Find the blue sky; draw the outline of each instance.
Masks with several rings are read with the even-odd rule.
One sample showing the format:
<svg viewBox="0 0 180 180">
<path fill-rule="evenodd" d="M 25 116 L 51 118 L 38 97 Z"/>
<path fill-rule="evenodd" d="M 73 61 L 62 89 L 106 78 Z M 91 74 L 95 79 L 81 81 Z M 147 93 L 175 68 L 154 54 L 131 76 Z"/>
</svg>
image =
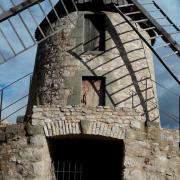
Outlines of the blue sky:
<svg viewBox="0 0 180 180">
<path fill-rule="evenodd" d="M 159 86 L 157 86 L 158 92 L 158 96 L 160 107 L 161 110 L 167 112 L 176 116 L 179 117 L 179 98 L 171 93 L 170 93 Z M 157 58 L 153 58 L 155 59 L 156 79 L 159 82 L 166 87 L 180 96 L 180 87 L 165 70 L 156 59 Z M 180 0 L 156 0 L 156 1 L 160 6 L 168 15 L 179 28 L 180 26 Z M 163 127 L 177 127 L 180 125 L 179 124 L 173 121 L 172 118 L 168 117 L 165 113 L 161 112 L 161 123 Z M 171 62 L 178 62 L 180 59 L 173 56 L 169 59 L 167 59 Z M 175 70 L 180 76 L 180 63 Z M 165 48 L 161 50 L 163 55 L 169 49 Z M 175 38 L 178 42 L 180 40 L 180 36 L 175 36 Z"/>
<path fill-rule="evenodd" d="M 5 86 L 19 78 L 33 71 L 35 57 L 36 51 L 36 45 L 34 47 L 22 54 L 4 64 L 0 64 L 0 88 Z M 161 123 L 163 127 L 167 127 L 176 128 L 178 127 L 178 123 L 173 121 L 171 117 L 167 116 L 168 115 L 163 112 L 167 112 L 179 118 L 179 97 L 167 91 L 159 86 L 157 86 L 158 92 L 158 98 L 160 106 L 161 112 Z M 3 105 L 4 107 L 14 101 L 28 93 L 28 85 L 29 81 L 28 77 L 27 77 L 15 85 L 5 91 Z M 154 58 L 156 74 L 156 80 L 166 87 L 173 91 L 180 96 L 180 87 L 172 78 L 157 60 Z M 176 24 L 180 27 L 180 0 L 155 0 L 160 6 Z M 8 22 L 7 24 L 3 23 L 0 27 L 9 33 L 10 40 L 15 42 L 14 47 L 18 50 L 22 47 L 17 44 L 9 29 Z M 0 4 L 7 10 L 10 6 L 9 0 L 0 0 Z M 27 99 L 27 97 L 14 106 L 17 110 L 26 103 Z M 18 28 L 20 33 L 26 40 L 27 45 L 29 45 L 33 42 L 26 38 L 27 35 L 22 33 L 20 28 Z M 12 109 L 8 109 L 3 113 L 3 118 L 12 111 Z M 15 25 L 20 27 L 20 24 L 17 23 L 18 19 L 12 17 L 12 22 L 16 22 Z M 16 113 L 14 116 L 7 118 L 14 122 L 17 115 Z M 34 24 L 29 24 L 33 32 L 36 27 Z M 41 20 L 42 15 L 37 13 L 38 21 L 42 21 Z M 0 43 L 1 50 L 6 50 L 6 46 L 2 46 L 1 41 Z M 37 8 L 32 8 L 32 10 L 35 14 L 37 12 Z M 175 62 L 180 60 L 178 59 L 172 58 L 171 61 Z M 162 49 L 162 55 L 169 49 Z M 24 13 L 24 17 L 29 21 L 29 17 Z M 14 0 L 17 4 L 23 0 Z M 22 114 L 24 110 L 21 110 L 18 114 Z M 48 8 L 47 4 L 44 4 L 44 7 Z M 174 70 L 179 71 L 180 64 L 179 67 Z M 175 39 L 180 40 L 178 35 Z M 142 2 L 144 0 L 139 0 Z M 53 0 L 54 2 L 57 0 Z"/>
</svg>

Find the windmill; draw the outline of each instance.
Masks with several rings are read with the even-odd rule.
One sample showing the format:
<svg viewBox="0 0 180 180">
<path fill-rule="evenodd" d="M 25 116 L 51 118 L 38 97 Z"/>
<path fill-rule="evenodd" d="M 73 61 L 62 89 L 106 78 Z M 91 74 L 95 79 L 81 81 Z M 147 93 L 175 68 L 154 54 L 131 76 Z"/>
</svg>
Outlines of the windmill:
<svg viewBox="0 0 180 180">
<path fill-rule="evenodd" d="M 180 32 L 178 28 L 158 5 L 154 1 L 134 0 L 31 0 L 21 1 L 9 0 L 7 4 L 0 5 L 0 60 L 1 64 L 5 63 L 24 53 L 33 47 L 37 47 L 34 71 L 16 80 L 1 90 L 0 109 L 0 123 L 25 108 L 25 115 L 17 117 L 17 123 L 0 127 L 0 176 L 4 179 L 32 179 L 47 180 L 58 179 L 79 180 L 142 179 L 178 179 L 179 174 L 178 141 L 178 131 L 160 128 L 159 107 L 157 101 L 156 85 L 163 86 L 154 79 L 153 53 L 166 71 L 179 86 L 180 81 L 176 65 L 173 66 L 173 57 L 179 60 L 180 48 L 178 41 L 175 36 Z M 28 93 L 4 106 L 3 99 L 8 88 L 13 87 L 22 80 L 26 80 L 29 78 Z M 179 124 L 178 118 L 165 110 L 163 113 Z M 28 101 L 17 109 L 13 107 L 27 97 Z M 2 112 L 11 108 L 12 112 L 4 116 Z M 169 47 L 162 53 L 158 49 Z M 25 87 L 20 83 L 19 90 Z"/>
</svg>

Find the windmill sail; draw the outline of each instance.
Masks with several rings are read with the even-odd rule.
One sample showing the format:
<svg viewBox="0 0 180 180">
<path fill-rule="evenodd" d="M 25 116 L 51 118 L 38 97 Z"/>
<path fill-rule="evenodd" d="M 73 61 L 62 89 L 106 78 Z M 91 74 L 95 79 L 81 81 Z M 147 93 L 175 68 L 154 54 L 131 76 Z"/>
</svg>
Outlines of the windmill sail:
<svg viewBox="0 0 180 180">
<path fill-rule="evenodd" d="M 59 10 L 64 11 L 67 15 L 70 13 L 69 8 L 74 11 L 78 11 L 79 5 L 87 1 L 77 0 L 69 0 L 71 7 L 67 6 L 67 0 L 30 0 L 22 1 L 18 4 L 15 3 L 15 0 L 9 0 L 10 7 L 6 10 L 1 4 L 0 7 L 0 64 L 4 63 L 13 58 L 37 44 L 40 43 L 46 39 L 59 31 L 52 26 L 51 20 L 49 16 L 50 13 L 54 15 L 61 22 L 61 18 L 59 14 Z M 178 61 L 173 63 L 171 56 L 179 58 L 180 54 L 180 47 L 179 42 L 175 40 L 174 35 L 180 33 L 179 29 L 171 20 L 166 14 L 154 1 L 133 0 L 119 1 L 115 0 L 111 0 L 107 3 L 112 5 L 111 7 L 115 9 L 118 13 L 122 15 L 127 22 L 136 32 L 140 37 L 152 51 L 158 59 L 179 85 L 180 81 L 177 71 L 172 68 L 177 68 Z M 152 31 L 156 32 L 156 35 L 147 40 L 137 28 L 136 23 L 140 24 L 141 26 L 145 25 L 143 31 Z M 161 44 L 153 47 L 150 41 L 152 41 L 156 39 L 161 39 Z M 48 25 L 51 32 L 46 33 L 40 24 L 43 21 L 47 27 Z M 166 54 L 159 53 L 159 49 L 163 48 L 168 46 L 168 53 Z M 38 40 L 35 36 L 35 31 L 39 33 Z M 165 24 L 160 24 L 161 20 L 167 23 Z M 60 3 L 63 9 L 58 9 Z M 107 4 L 106 0 L 103 0 L 104 4 Z M 155 13 L 156 17 L 151 14 Z M 98 6 L 98 0 L 96 0 L 97 4 Z"/>
<path fill-rule="evenodd" d="M 19 4 L 15 4 L 15 0 L 9 0 L 11 7 L 6 11 L 2 4 L 0 7 L 0 60 L 0 64 L 4 63 L 31 48 L 35 45 L 43 41 L 54 34 L 58 32 L 58 30 L 55 30 L 52 26 L 51 21 L 48 17 L 49 12 L 52 11 L 57 17 L 59 21 L 60 19 L 59 15 L 56 10 L 55 6 L 59 0 L 29 0 L 23 1 Z M 47 35 L 44 31 L 39 24 L 45 19 L 47 23 L 51 30 L 51 32 Z M 37 28 L 41 35 L 41 38 L 37 40 L 35 37 L 35 32 Z M 60 2 L 64 5 L 63 1 Z"/>
<path fill-rule="evenodd" d="M 173 71 L 173 68 L 172 61 L 169 66 L 169 61 L 171 61 L 170 57 L 173 56 L 177 56 L 178 59 L 180 55 L 180 46 L 179 42 L 175 40 L 176 39 L 172 37 L 180 32 L 180 30 L 171 20 L 159 6 L 153 1 L 146 2 L 141 0 L 141 4 L 139 1 L 135 0 L 128 0 L 128 4 L 121 6 L 115 5 L 115 7 L 119 13 L 121 15 L 122 15 L 127 22 L 136 32 L 156 56 L 161 63 L 171 75 L 175 80 L 178 84 L 180 84 L 180 80 L 178 76 L 177 72 Z M 161 44 L 153 47 L 149 41 L 145 38 L 143 36 L 138 30 L 134 22 L 142 23 L 143 22 L 147 23 L 150 27 L 142 30 L 144 30 L 149 31 L 147 30 L 152 30 L 156 32 L 156 36 L 150 38 L 151 40 L 154 39 L 160 38 L 165 42 Z M 161 56 L 158 50 L 164 47 L 168 47 L 171 51 L 166 54 L 162 55 Z M 136 20 L 134 21 L 129 20 L 128 16 L 131 17 L 131 15 L 135 15 L 136 13 Z M 161 20 L 165 20 L 166 24 L 161 25 L 159 21 Z M 158 17 L 153 17 L 154 16 L 150 14 L 153 13 L 157 11 L 156 16 L 157 16 L 158 13 Z M 128 14 L 126 9 L 124 9 L 128 7 L 128 8 L 132 10 Z M 151 8 L 148 9 L 148 5 L 151 5 Z"/>
</svg>

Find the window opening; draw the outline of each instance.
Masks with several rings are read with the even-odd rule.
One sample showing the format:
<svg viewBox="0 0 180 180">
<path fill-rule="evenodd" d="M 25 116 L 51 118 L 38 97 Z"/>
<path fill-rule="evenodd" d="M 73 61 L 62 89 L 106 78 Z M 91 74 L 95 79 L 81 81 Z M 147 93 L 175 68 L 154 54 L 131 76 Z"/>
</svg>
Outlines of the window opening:
<svg viewBox="0 0 180 180">
<path fill-rule="evenodd" d="M 100 106 L 104 106 L 105 104 L 105 77 L 89 76 L 84 76 L 83 78 L 82 76 L 82 81 L 81 98 L 81 103 L 87 106 L 91 106 L 93 107 Z"/>
<path fill-rule="evenodd" d="M 87 51 L 104 51 L 105 49 L 105 15 L 103 14 L 85 14 L 84 27 L 84 50 Z"/>
</svg>

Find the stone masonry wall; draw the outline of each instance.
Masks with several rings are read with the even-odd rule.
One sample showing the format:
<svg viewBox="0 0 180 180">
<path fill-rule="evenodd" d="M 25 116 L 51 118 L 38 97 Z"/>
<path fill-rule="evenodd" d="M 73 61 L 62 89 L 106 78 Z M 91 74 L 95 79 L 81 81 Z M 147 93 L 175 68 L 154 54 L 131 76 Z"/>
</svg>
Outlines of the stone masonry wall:
<svg viewBox="0 0 180 180">
<path fill-rule="evenodd" d="M 136 108 L 143 116 L 147 115 L 146 118 L 152 121 L 159 121 L 158 105 L 155 99 L 156 97 L 156 88 L 150 79 L 154 77 L 153 59 L 151 51 L 146 46 L 139 38 L 135 32 L 131 28 L 119 14 L 111 12 L 103 12 L 106 18 L 105 31 L 106 29 L 106 50 L 102 52 L 85 52 L 83 47 L 84 41 L 84 14 L 93 13 L 91 12 L 83 11 L 85 12 L 71 13 L 68 18 L 67 16 L 62 17 L 60 22 L 56 20 L 53 24 L 54 27 L 60 29 L 59 33 L 49 38 L 38 46 L 36 61 L 36 64 L 33 77 L 27 114 L 31 114 L 33 104 L 34 105 L 76 105 L 80 104 L 82 76 L 104 76 L 106 79 L 106 105 L 114 107 L 116 106 L 123 107 Z M 148 34 L 137 25 L 137 26 L 147 40 L 149 38 Z M 73 20 L 73 24 L 69 21 L 69 17 Z M 147 88 L 146 85 L 146 80 L 147 78 Z"/>
<path fill-rule="evenodd" d="M 123 139 L 125 146 L 125 157 L 124 164 L 125 168 L 124 175 L 124 180 L 132 180 L 136 179 L 141 180 L 175 180 L 180 178 L 180 169 L 179 164 L 180 160 L 179 156 L 178 139 L 179 141 L 178 131 L 160 129 L 158 123 L 152 123 L 145 127 L 143 122 L 145 121 L 139 113 L 133 109 L 120 107 L 112 108 L 106 106 L 102 107 L 68 106 L 39 106 L 33 108 L 33 113 L 32 117 L 27 124 L 8 125 L 8 126 L 0 129 L 0 179 L 7 180 L 29 180 L 33 179 L 40 180 L 52 180 L 53 178 L 51 157 L 48 147 L 48 138 L 62 138 L 70 135 L 72 139 L 74 135 L 81 137 L 87 135 L 92 135 L 92 137 L 106 137 L 119 139 Z"/>
<path fill-rule="evenodd" d="M 16 124 L 14 125 L 9 125 L 5 128 L 0 128 L 0 180 L 48 180 L 52 179 L 51 166 L 51 161 L 47 144 L 46 139 L 43 132 L 43 129 L 36 126 L 31 127 L 30 125 L 20 124 Z"/>
</svg>

